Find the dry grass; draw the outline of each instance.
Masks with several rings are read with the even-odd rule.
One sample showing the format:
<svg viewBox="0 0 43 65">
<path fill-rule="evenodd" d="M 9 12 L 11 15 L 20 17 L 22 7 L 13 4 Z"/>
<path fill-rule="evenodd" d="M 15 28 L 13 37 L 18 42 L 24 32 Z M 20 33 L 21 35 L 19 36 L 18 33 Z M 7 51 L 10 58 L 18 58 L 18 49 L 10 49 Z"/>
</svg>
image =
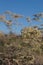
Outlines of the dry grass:
<svg viewBox="0 0 43 65">
<path fill-rule="evenodd" d="M 6 34 L 0 33 L 0 65 L 4 64 L 3 65 L 29 65 L 32 64 L 35 65 L 36 64 L 37 65 L 37 64 L 40 64 L 40 65 L 43 64 L 43 41 L 42 38 L 39 39 L 41 33 L 38 30 L 32 29 L 32 30 L 27 30 L 27 29 L 25 29 L 27 31 L 24 33 L 22 30 L 21 36 L 16 36 L 15 34 L 8 34 L 8 35 L 5 35 Z M 27 40 L 28 41 L 28 43 L 26 43 L 26 40 L 23 39 L 29 39 Z M 35 34 L 34 32 L 37 32 L 37 34 Z M 24 35 L 26 35 L 25 38 Z M 37 38 L 36 35 L 37 35 Z M 31 33 L 33 33 L 31 34 Z M 32 38 L 32 37 L 34 37 Z M 34 30 L 34 31 L 33 30 Z M 31 32 L 30 32 L 31 31 Z M 28 33 L 27 33 L 28 32 Z M 30 35 L 31 35 L 31 36 Z M 29 37 L 30 36 L 30 37 Z"/>
</svg>

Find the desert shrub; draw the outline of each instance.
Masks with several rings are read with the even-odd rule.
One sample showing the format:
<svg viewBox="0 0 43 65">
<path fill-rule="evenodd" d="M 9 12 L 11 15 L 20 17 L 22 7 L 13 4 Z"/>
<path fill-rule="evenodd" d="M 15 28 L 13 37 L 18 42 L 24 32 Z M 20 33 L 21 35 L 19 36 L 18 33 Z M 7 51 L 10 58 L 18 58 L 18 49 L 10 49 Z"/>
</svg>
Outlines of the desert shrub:
<svg viewBox="0 0 43 65">
<path fill-rule="evenodd" d="M 0 32 L 0 46 L 4 46 L 5 41 L 5 37 L 4 33 Z"/>
<path fill-rule="evenodd" d="M 43 44 L 42 42 L 40 47 L 42 52 L 43 54 Z"/>
<path fill-rule="evenodd" d="M 40 30 L 38 30 L 37 28 L 28 27 L 24 28 L 21 33 L 23 42 L 26 44 L 26 46 L 30 48 L 30 51 L 32 51 L 32 53 L 35 52 L 39 54 L 41 52 L 41 49 L 40 46 L 41 46 L 41 38 L 40 38 L 41 37 L 41 33 Z M 27 44 L 26 43 L 27 43 Z M 30 47 L 29 46 L 30 46 Z"/>
<path fill-rule="evenodd" d="M 37 28 L 27 27 L 25 28 L 21 31 L 22 38 L 25 43 L 28 43 L 32 41 L 40 41 L 40 39 L 39 39 L 41 35 L 40 29 L 39 31 Z"/>
</svg>

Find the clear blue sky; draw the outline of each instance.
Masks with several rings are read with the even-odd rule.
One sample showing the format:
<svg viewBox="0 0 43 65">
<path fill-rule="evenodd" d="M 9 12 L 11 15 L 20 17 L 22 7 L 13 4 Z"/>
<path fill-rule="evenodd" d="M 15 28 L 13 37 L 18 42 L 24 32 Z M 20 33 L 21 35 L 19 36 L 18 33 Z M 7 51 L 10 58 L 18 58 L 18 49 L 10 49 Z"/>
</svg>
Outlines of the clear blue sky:
<svg viewBox="0 0 43 65">
<path fill-rule="evenodd" d="M 25 15 L 23 16 L 28 16 L 32 17 L 32 15 L 36 13 L 43 12 L 43 0 L 0 0 L 0 14 L 6 11 L 7 10 L 9 10 L 15 13 Z M 8 31 L 4 24 L 2 23 L 0 23 L 0 30 L 7 32 L 8 32 Z M 25 19 L 21 19 L 18 21 L 23 22 L 24 26 L 28 26 L 30 23 L 27 23 Z M 35 22 L 31 22 L 31 26 L 32 25 L 38 25 L 42 23 L 41 21 L 41 23 Z M 18 32 L 19 34 L 21 27 L 20 26 L 18 27 L 16 32 Z M 13 29 L 14 31 L 14 28 Z"/>
</svg>

